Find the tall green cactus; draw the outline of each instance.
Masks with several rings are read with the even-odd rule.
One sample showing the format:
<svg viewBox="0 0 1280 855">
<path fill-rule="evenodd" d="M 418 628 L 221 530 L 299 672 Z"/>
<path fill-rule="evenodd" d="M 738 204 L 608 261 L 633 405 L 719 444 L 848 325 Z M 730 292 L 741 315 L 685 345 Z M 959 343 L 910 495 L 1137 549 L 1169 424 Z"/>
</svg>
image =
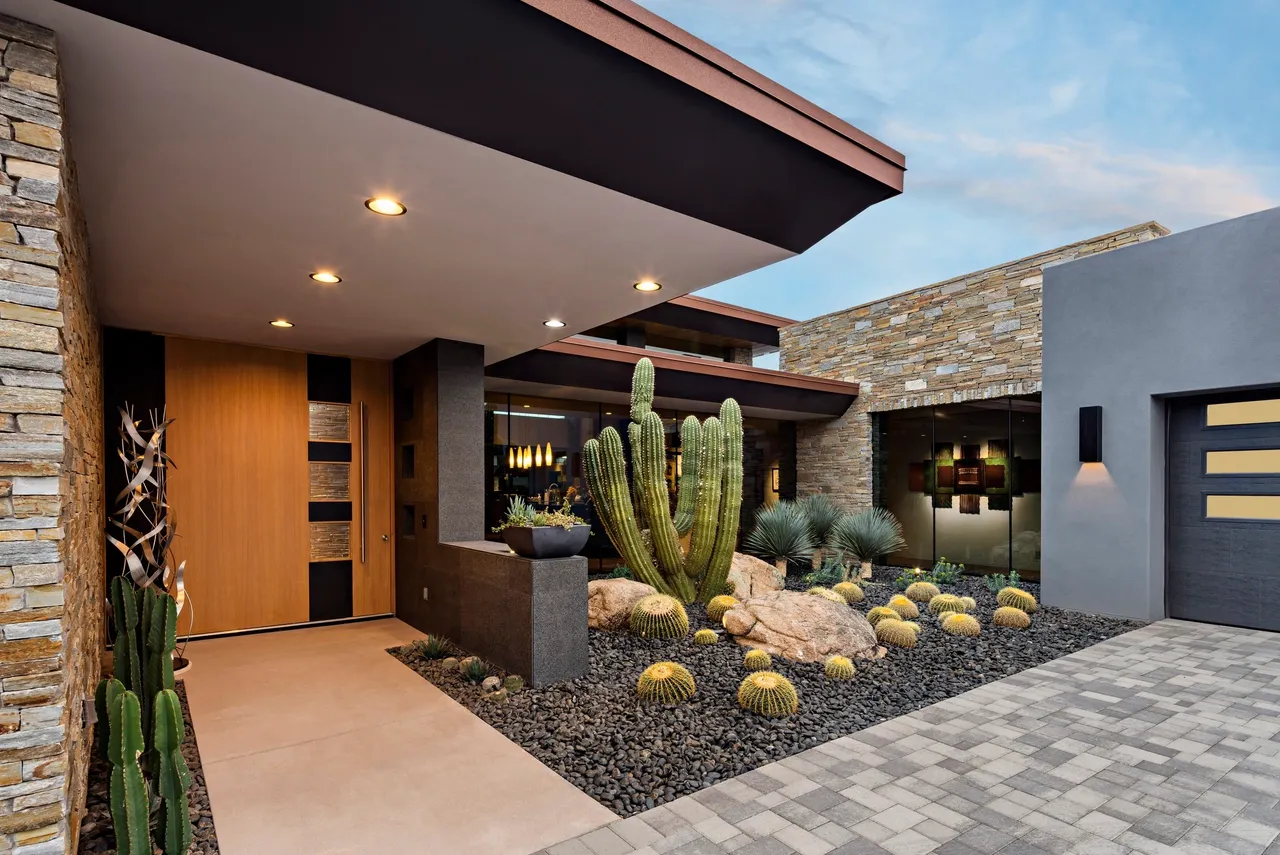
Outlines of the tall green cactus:
<svg viewBox="0 0 1280 855">
<path fill-rule="evenodd" d="M 142 673 L 138 640 L 138 613 L 137 596 L 133 587 L 121 575 L 112 579 L 111 592 L 112 609 L 116 625 L 116 634 L 113 647 L 115 677 L 129 690 L 142 692 Z"/>
<path fill-rule="evenodd" d="M 653 364 L 643 357 L 634 370 L 629 433 L 632 449 L 632 480 L 629 484 L 621 440 L 614 428 L 606 428 L 597 439 L 588 440 L 584 448 L 586 480 L 602 526 L 637 578 L 687 603 L 696 597 L 705 602 L 722 591 L 736 545 L 742 488 L 742 421 L 739 406 L 731 399 L 722 404 L 720 418 L 711 417 L 700 427 L 695 417 L 687 418 L 681 428 L 683 461 L 675 521 L 671 515 L 666 479 L 665 433 L 660 416 L 652 411 L 654 383 Z M 682 555 L 679 537 L 691 532 L 689 555 Z M 647 548 L 640 532 L 647 527 L 653 549 Z"/>
<path fill-rule="evenodd" d="M 716 539 L 709 565 L 702 578 L 698 593 L 699 600 L 705 603 L 720 593 L 724 586 L 737 545 L 743 484 L 743 424 L 741 410 L 736 401 L 731 398 L 721 403 L 720 418 L 725 435 L 722 490 Z"/>
<path fill-rule="evenodd" d="M 108 685 L 107 694 L 113 697 L 109 708 L 110 736 L 108 749 L 109 759 L 113 766 L 110 784 L 110 807 L 117 838 L 116 842 L 118 855 L 150 855 L 152 850 L 149 829 L 149 799 L 146 780 L 138 761 L 145 748 L 141 726 L 141 711 L 138 697 L 117 681 L 118 690 Z"/>
<path fill-rule="evenodd" d="M 159 761 L 156 791 L 161 800 L 160 814 L 157 826 L 157 837 L 161 837 L 162 847 L 166 855 L 186 855 L 192 841 L 192 828 L 189 820 L 187 792 L 193 780 L 181 752 L 181 743 L 185 734 L 185 729 L 179 698 L 172 689 L 163 689 L 155 697 L 153 718 L 155 723 L 153 746 Z"/>
<path fill-rule="evenodd" d="M 698 500 L 695 510 L 689 551 L 685 561 L 684 574 L 691 578 L 698 578 L 706 571 L 714 546 L 718 524 L 722 485 L 723 450 L 724 430 L 718 418 L 710 416 L 702 427 L 701 438 L 699 482 L 696 487 Z"/>
<path fill-rule="evenodd" d="M 686 417 L 681 426 L 681 456 L 675 524 L 677 532 L 682 537 L 688 534 L 693 528 L 698 488 L 699 458 L 701 447 L 701 425 L 695 416 L 691 415 Z"/>
</svg>

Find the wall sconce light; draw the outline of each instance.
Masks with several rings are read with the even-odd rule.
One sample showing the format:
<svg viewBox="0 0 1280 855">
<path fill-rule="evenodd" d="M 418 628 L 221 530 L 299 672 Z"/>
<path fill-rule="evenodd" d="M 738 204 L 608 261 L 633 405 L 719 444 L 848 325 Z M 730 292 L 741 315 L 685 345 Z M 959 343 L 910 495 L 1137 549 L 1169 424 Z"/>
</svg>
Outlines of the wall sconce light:
<svg viewBox="0 0 1280 855">
<path fill-rule="evenodd" d="M 1095 463 L 1102 462 L 1102 407 L 1098 406 L 1080 407 L 1079 414 L 1079 461 L 1083 463 Z"/>
</svg>

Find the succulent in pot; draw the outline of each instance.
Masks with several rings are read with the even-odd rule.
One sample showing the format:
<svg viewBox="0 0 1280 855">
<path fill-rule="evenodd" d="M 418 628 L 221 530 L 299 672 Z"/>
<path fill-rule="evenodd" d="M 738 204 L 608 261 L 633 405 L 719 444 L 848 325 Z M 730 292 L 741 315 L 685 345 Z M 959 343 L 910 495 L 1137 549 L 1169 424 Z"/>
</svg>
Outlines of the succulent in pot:
<svg viewBox="0 0 1280 855">
<path fill-rule="evenodd" d="M 576 555 L 585 546 L 591 531 L 590 527 L 584 520 L 572 513 L 567 499 L 559 509 L 542 511 L 537 510 L 522 497 L 515 496 L 510 499 L 506 515 L 502 523 L 492 530 L 501 533 L 506 544 L 517 554 L 529 558 L 558 558 Z"/>
</svg>

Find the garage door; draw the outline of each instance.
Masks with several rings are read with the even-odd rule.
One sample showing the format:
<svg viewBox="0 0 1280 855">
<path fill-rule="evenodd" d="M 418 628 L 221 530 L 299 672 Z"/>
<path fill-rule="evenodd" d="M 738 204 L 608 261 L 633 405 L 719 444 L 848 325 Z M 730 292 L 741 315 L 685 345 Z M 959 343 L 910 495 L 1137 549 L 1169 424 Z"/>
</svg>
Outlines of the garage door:
<svg viewBox="0 0 1280 855">
<path fill-rule="evenodd" d="M 1280 390 L 1170 401 L 1169 415 L 1167 598 L 1170 617 L 1280 631 Z"/>
</svg>

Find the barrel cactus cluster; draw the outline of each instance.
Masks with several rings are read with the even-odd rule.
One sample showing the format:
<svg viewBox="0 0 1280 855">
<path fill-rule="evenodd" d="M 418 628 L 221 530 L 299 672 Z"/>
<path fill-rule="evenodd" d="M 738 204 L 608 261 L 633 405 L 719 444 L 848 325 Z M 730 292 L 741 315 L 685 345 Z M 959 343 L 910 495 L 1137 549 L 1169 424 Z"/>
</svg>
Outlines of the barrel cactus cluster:
<svg viewBox="0 0 1280 855">
<path fill-rule="evenodd" d="M 869 623 L 874 627 L 878 625 L 882 620 L 901 620 L 901 617 L 897 611 L 886 606 L 877 606 L 869 610 L 866 616 Z"/>
<path fill-rule="evenodd" d="M 632 632 L 643 637 L 658 638 L 681 638 L 687 634 L 690 627 L 688 615 L 680 601 L 671 596 L 663 594 L 654 594 L 641 598 L 633 607 L 629 620 L 629 626 Z"/>
<path fill-rule="evenodd" d="M 673 704 L 682 703 L 692 697 L 696 690 L 694 678 L 686 668 L 676 662 L 659 662 L 644 669 L 637 682 L 637 693 L 641 700 L 652 703 Z"/>
<path fill-rule="evenodd" d="M 690 415 L 681 426 L 682 468 L 674 519 L 671 514 L 665 475 L 666 467 L 665 430 L 660 416 L 652 410 L 654 391 L 654 367 L 647 357 L 636 364 L 633 376 L 628 442 L 631 454 L 629 477 L 622 436 L 610 426 L 584 445 L 585 476 L 598 520 L 635 578 L 684 603 L 696 601 L 706 603 L 723 592 L 737 542 L 743 478 L 743 424 L 740 408 L 732 398 L 723 402 L 718 415 L 701 422 Z M 687 549 L 680 541 L 688 536 Z"/>
<path fill-rule="evenodd" d="M 174 689 L 173 655 L 176 648 L 178 602 L 167 593 L 152 586 L 138 588 L 119 575 L 111 583 L 111 613 L 115 623 L 113 676 L 100 682 L 94 697 L 100 725 L 100 749 L 111 766 L 110 809 L 120 855 L 150 855 L 155 844 L 167 855 L 187 853 L 192 841 L 187 795 L 193 779 L 179 750 L 186 733 L 180 701 Z"/>
</svg>

